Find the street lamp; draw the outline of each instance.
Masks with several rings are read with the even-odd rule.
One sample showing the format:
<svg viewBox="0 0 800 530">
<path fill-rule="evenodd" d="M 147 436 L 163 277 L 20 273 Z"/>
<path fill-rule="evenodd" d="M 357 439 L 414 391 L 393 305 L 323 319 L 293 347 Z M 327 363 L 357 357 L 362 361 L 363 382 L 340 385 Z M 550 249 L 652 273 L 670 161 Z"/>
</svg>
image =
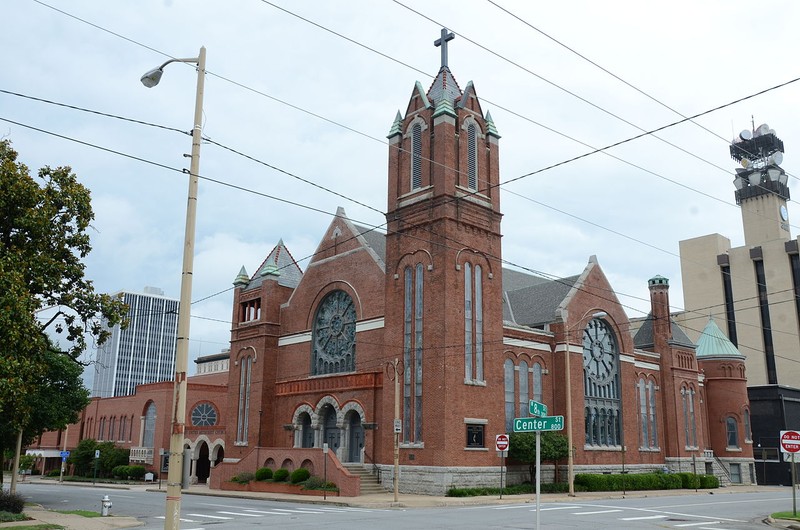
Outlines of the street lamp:
<svg viewBox="0 0 800 530">
<path fill-rule="evenodd" d="M 143 75 L 140 81 L 148 88 L 155 86 L 160 80 L 165 66 L 173 62 L 193 63 L 197 65 L 197 82 L 194 117 L 185 230 L 185 241 L 183 251 L 183 263 L 178 318 L 173 405 L 173 414 L 171 423 L 170 458 L 167 481 L 165 530 L 178 530 L 180 526 L 180 519 L 183 453 L 186 407 L 188 355 L 194 248 L 198 183 L 206 52 L 205 47 L 201 47 L 197 58 L 172 59 Z"/>
<path fill-rule="evenodd" d="M 565 384 L 566 395 L 567 429 L 568 446 L 569 450 L 568 455 L 568 492 L 569 496 L 575 496 L 574 483 L 574 464 L 573 431 L 572 396 L 571 381 L 570 358 L 570 332 L 574 326 L 568 326 L 568 309 L 562 309 L 561 316 L 565 332 L 565 374 L 566 379 Z M 582 323 L 584 319 L 594 310 L 589 310 L 582 315 L 575 324 L 576 326 Z M 592 314 L 592 318 L 603 318 L 608 314 L 601 311 Z"/>
</svg>

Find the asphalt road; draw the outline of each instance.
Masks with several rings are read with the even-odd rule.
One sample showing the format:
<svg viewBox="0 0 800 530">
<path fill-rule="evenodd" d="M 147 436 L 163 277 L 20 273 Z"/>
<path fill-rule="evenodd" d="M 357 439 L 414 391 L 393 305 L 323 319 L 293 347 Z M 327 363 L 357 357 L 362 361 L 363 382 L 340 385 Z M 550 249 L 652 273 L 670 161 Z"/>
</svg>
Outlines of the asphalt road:
<svg viewBox="0 0 800 530">
<path fill-rule="evenodd" d="M 536 505 L 531 503 L 403 509 L 376 509 L 209 496 L 183 495 L 182 500 L 182 530 L 238 530 L 261 527 L 303 529 L 307 528 L 404 530 L 411 529 L 462 529 L 466 528 L 497 529 L 536 529 Z M 767 527 L 762 522 L 772 512 L 792 509 L 792 490 L 787 487 L 758 492 L 630 498 L 569 502 L 543 502 L 539 512 L 540 528 L 588 529 L 607 528 L 642 529 L 685 528 L 691 530 L 748 530 Z M 33 483 L 20 485 L 19 492 L 29 500 L 50 509 L 71 509 L 99 510 L 101 497 L 108 494 L 113 503 L 112 514 L 136 517 L 144 523 L 143 530 L 163 529 L 164 495 L 154 492 Z"/>
</svg>

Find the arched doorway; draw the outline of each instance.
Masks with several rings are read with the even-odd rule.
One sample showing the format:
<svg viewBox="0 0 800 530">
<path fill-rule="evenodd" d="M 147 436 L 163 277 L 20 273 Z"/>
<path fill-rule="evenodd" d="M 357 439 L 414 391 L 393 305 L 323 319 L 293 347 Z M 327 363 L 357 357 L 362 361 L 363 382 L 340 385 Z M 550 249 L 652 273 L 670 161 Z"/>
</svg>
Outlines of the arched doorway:
<svg viewBox="0 0 800 530">
<path fill-rule="evenodd" d="M 210 473 L 209 447 L 205 441 L 200 441 L 197 453 L 196 468 L 195 473 L 198 483 L 206 483 Z"/>
<path fill-rule="evenodd" d="M 347 440 L 348 444 L 347 451 L 347 462 L 361 462 L 361 455 L 364 444 L 364 431 L 360 414 L 354 410 L 350 410 L 345 417 L 348 432 Z"/>
<path fill-rule="evenodd" d="M 322 409 L 323 439 L 323 443 L 327 443 L 330 450 L 334 451 L 339 456 L 338 452 L 337 452 L 341 444 L 341 431 L 337 425 L 337 415 L 333 406 L 327 403 Z"/>
<path fill-rule="evenodd" d="M 310 415 L 306 412 L 302 412 L 298 418 L 300 426 L 301 436 L 301 448 L 310 448 L 314 447 L 314 432 L 312 428 Z"/>
</svg>

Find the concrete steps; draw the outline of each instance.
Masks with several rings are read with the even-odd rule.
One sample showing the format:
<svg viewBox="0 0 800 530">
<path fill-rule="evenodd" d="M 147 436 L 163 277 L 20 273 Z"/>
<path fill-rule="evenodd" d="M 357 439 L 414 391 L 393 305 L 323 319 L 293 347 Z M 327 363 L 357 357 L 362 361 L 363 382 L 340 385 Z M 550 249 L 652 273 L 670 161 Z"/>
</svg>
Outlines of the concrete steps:
<svg viewBox="0 0 800 530">
<path fill-rule="evenodd" d="M 360 477 L 360 491 L 361 495 L 381 493 L 387 492 L 379 482 L 377 476 L 372 473 L 370 469 L 366 468 L 362 463 L 343 463 L 343 466 L 352 474 Z"/>
</svg>

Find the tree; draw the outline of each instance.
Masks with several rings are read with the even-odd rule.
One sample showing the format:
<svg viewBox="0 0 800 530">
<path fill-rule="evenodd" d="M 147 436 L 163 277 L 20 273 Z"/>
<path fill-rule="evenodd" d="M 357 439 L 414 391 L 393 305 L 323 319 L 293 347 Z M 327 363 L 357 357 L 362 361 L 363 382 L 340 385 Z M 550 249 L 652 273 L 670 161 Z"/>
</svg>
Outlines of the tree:
<svg viewBox="0 0 800 530">
<path fill-rule="evenodd" d="M 66 345 L 59 353 L 76 364 L 87 345 L 87 337 L 101 345 L 110 335 L 109 327 L 103 326 L 103 319 L 111 326 L 123 324 L 126 308 L 122 301 L 94 291 L 93 283 L 84 277 L 85 267 L 83 260 L 92 248 L 87 230 L 93 218 L 89 190 L 79 183 L 69 167 L 41 168 L 36 178 L 31 176 L 27 167 L 17 160 L 18 155 L 7 140 L 0 140 L 0 416 L 4 425 L 17 431 L 19 443 L 31 421 L 39 402 L 31 399 L 47 369 L 47 333 L 58 333 Z M 36 318 L 36 310 L 54 308 L 49 320 L 40 323 Z"/>
<path fill-rule="evenodd" d="M 511 433 L 509 439 L 509 458 L 521 463 L 528 464 L 530 477 L 530 482 L 534 484 L 536 467 L 536 437 L 535 433 Z M 569 452 L 568 442 L 566 436 L 553 431 L 546 431 L 540 434 L 541 444 L 540 457 L 542 462 L 554 462 L 568 456 Z"/>
<path fill-rule="evenodd" d="M 112 475 L 112 470 L 116 467 L 122 465 L 129 465 L 130 450 L 118 447 L 112 441 L 102 442 L 97 445 L 97 449 L 100 450 L 99 467 L 99 471 L 101 475 L 107 477 Z"/>
<path fill-rule="evenodd" d="M 92 475 L 95 463 L 95 453 L 98 443 L 93 439 L 86 438 L 80 441 L 75 449 L 73 450 L 68 458 L 68 463 L 74 465 L 75 474 L 81 476 Z"/>
<path fill-rule="evenodd" d="M 50 347 L 44 351 L 41 359 L 42 363 L 37 384 L 14 400 L 16 405 L 28 411 L 28 418 L 22 430 L 22 446 L 28 445 L 45 431 L 59 430 L 78 421 L 80 413 L 90 402 L 88 389 L 84 386 L 82 378 L 82 366 Z M 19 428 L 8 421 L 0 424 L 0 451 L 14 446 L 19 433 Z"/>
</svg>

